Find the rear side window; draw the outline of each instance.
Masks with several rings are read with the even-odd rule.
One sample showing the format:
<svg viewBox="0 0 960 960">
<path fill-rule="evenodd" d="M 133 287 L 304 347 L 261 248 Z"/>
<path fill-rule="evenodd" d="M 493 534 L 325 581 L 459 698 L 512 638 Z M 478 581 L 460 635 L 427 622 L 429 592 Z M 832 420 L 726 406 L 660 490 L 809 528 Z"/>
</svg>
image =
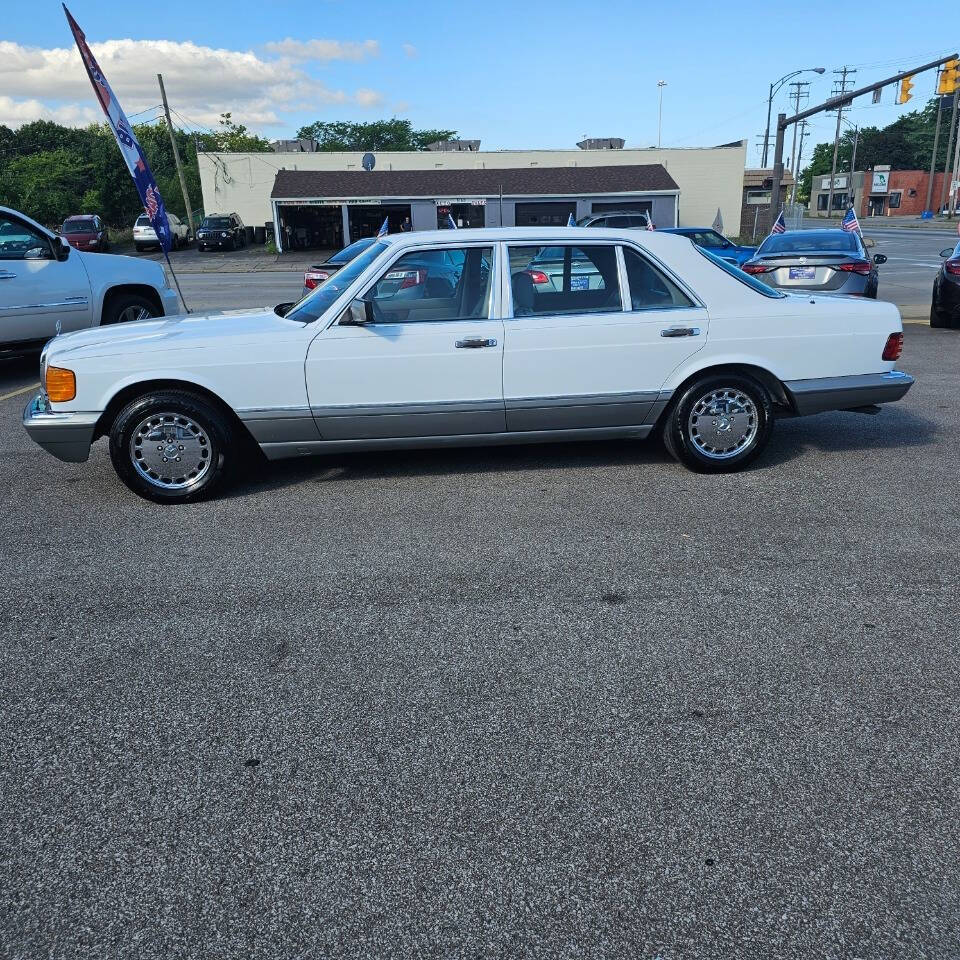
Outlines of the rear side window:
<svg viewBox="0 0 960 960">
<path fill-rule="evenodd" d="M 688 296 L 668 277 L 633 248 L 624 247 L 624 256 L 632 310 L 653 310 L 690 307 L 694 305 Z"/>
<path fill-rule="evenodd" d="M 513 316 L 552 315 L 617 312 L 622 311 L 621 291 L 619 286 L 615 245 L 552 245 L 548 246 L 509 246 L 509 266 L 513 304 Z"/>
</svg>

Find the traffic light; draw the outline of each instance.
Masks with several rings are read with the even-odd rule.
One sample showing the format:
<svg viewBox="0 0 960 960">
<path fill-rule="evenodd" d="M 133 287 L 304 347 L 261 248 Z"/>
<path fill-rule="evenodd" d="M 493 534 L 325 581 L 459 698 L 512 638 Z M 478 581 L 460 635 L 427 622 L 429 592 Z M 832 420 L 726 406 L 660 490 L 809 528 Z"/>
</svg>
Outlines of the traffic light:
<svg viewBox="0 0 960 960">
<path fill-rule="evenodd" d="M 897 100 L 897 104 L 903 104 L 910 100 L 912 96 L 913 79 L 912 75 L 901 78 L 900 88 Z"/>
<path fill-rule="evenodd" d="M 954 93 L 960 84 L 960 61 L 954 59 L 945 63 L 941 71 L 937 88 L 937 95 L 945 95 Z"/>
</svg>

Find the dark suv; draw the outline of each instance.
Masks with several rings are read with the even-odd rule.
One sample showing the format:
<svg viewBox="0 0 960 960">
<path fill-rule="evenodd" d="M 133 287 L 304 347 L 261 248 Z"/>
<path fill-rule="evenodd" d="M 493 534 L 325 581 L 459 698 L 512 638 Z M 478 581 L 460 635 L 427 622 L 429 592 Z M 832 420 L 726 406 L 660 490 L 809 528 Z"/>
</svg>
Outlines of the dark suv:
<svg viewBox="0 0 960 960">
<path fill-rule="evenodd" d="M 228 214 L 214 214 L 206 216 L 197 231 L 196 237 L 199 251 L 204 251 L 213 247 L 232 250 L 245 246 L 245 229 L 240 217 L 235 213 Z"/>
<path fill-rule="evenodd" d="M 612 210 L 608 211 L 597 211 L 578 220 L 576 226 L 587 227 L 638 228 L 643 229 L 647 227 L 649 222 L 649 215 L 641 211 L 621 210 Z"/>
</svg>

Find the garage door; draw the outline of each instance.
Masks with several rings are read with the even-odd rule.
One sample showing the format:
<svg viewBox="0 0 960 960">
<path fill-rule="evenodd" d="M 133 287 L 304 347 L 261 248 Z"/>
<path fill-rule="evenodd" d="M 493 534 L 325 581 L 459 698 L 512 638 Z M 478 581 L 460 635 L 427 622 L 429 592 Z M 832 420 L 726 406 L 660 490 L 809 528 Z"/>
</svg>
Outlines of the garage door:
<svg viewBox="0 0 960 960">
<path fill-rule="evenodd" d="M 576 202 L 529 202 L 527 203 L 517 203 L 515 210 L 516 226 L 559 226 L 566 225 L 571 214 L 576 217 Z"/>
</svg>

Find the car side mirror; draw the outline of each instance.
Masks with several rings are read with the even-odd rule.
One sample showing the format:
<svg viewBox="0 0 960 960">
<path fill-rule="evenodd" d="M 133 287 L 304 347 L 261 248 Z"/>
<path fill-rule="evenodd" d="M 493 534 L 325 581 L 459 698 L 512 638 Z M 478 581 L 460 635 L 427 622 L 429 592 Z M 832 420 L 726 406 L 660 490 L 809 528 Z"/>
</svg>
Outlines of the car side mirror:
<svg viewBox="0 0 960 960">
<path fill-rule="evenodd" d="M 940 258 L 948 259 L 953 256 L 954 248 L 945 248 L 940 251 L 939 254 Z"/>
<path fill-rule="evenodd" d="M 873 262 L 878 265 L 886 263 L 888 259 L 886 255 L 880 253 L 873 256 Z"/>
<path fill-rule="evenodd" d="M 55 245 L 55 256 L 58 261 L 64 261 L 69 257 L 71 248 L 69 242 L 62 236 L 57 235 L 57 242 Z"/>
<path fill-rule="evenodd" d="M 372 322 L 373 318 L 372 302 L 357 298 L 351 302 L 338 321 L 339 325 L 356 325 L 361 326 Z"/>
</svg>

